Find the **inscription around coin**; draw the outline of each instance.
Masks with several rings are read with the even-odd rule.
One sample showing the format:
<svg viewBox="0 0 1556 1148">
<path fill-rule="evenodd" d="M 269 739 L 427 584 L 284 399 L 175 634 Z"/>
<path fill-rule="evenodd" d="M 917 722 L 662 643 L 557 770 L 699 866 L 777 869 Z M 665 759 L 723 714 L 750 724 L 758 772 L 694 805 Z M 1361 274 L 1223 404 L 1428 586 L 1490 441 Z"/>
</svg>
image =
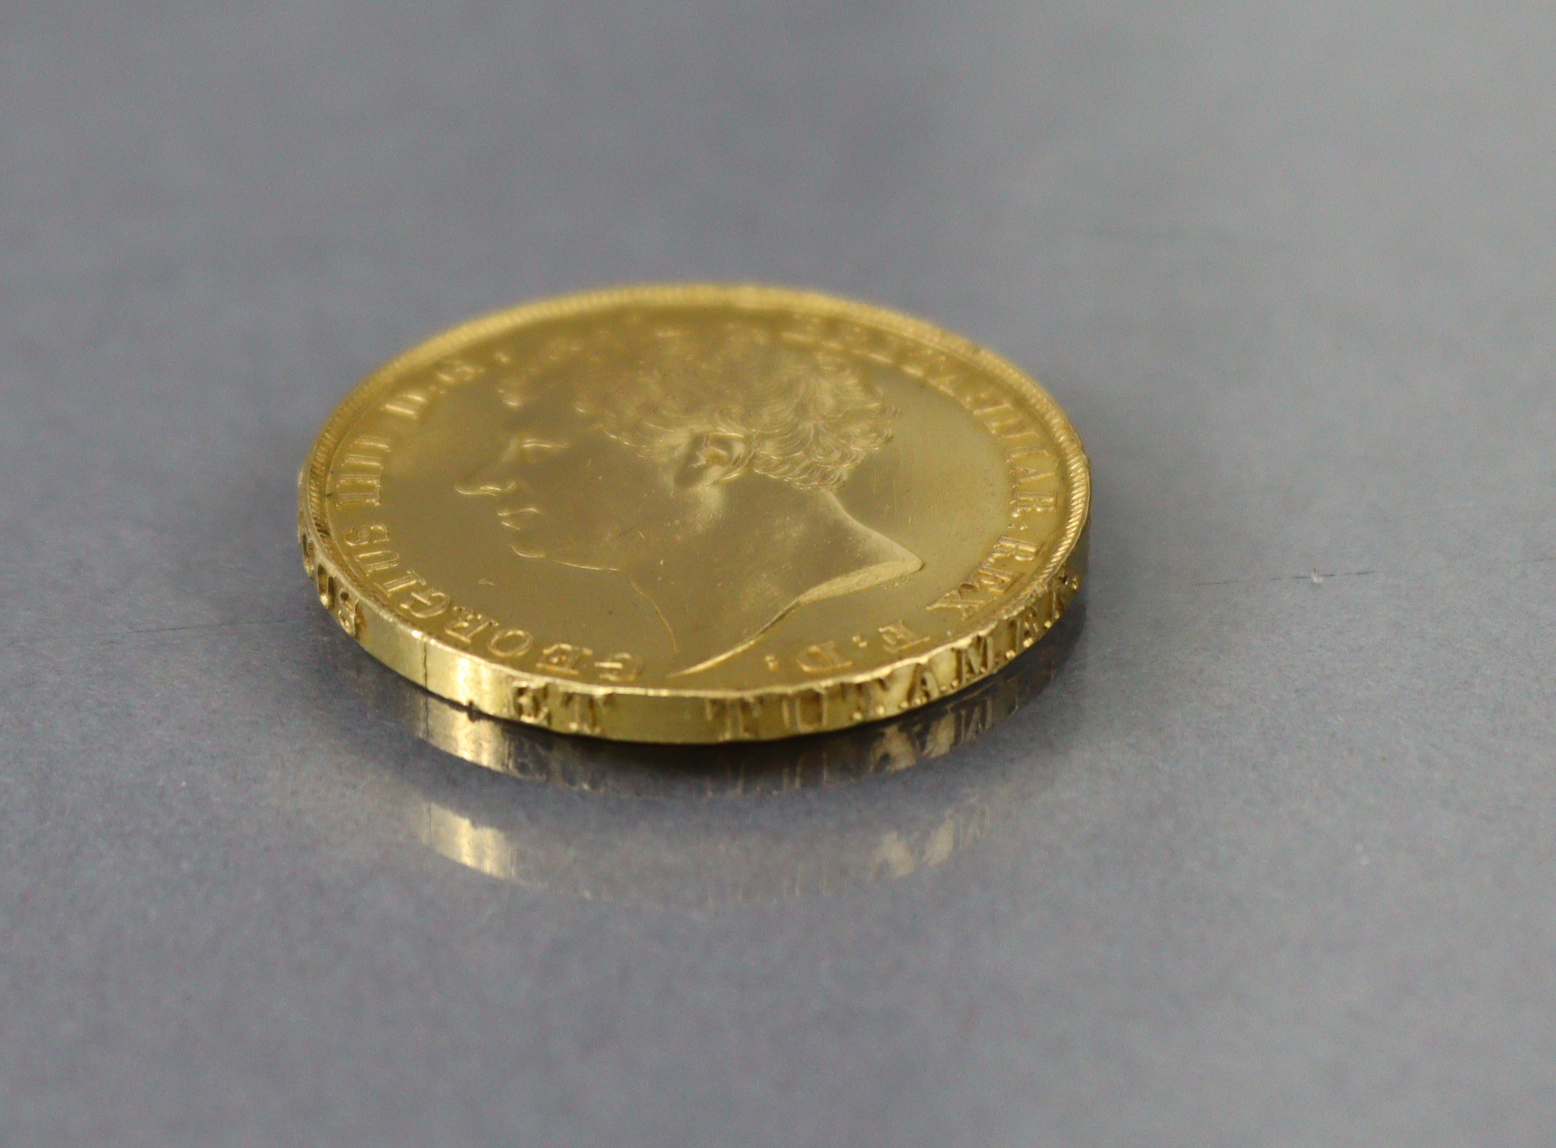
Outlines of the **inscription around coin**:
<svg viewBox="0 0 1556 1148">
<path fill-rule="evenodd" d="M 325 428 L 301 487 L 303 553 L 322 603 L 371 651 L 432 689 L 488 712 L 567 732 L 668 740 L 731 740 L 815 732 L 912 709 L 987 675 L 1039 639 L 1080 588 L 1090 484 L 1078 439 L 1050 399 L 1006 363 L 917 321 L 817 296 L 759 288 L 644 288 L 539 304 L 468 325 L 404 356 L 367 381 Z M 929 412 L 930 394 L 948 399 L 968 430 Z M 997 468 L 976 460 L 992 446 Z"/>
</svg>

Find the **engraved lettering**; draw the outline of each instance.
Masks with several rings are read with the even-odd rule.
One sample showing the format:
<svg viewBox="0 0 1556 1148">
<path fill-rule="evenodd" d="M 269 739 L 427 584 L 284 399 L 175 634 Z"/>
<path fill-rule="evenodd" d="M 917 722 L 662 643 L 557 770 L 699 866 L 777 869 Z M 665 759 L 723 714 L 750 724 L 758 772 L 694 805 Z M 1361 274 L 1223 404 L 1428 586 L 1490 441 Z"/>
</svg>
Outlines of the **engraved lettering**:
<svg viewBox="0 0 1556 1148">
<path fill-rule="evenodd" d="M 400 557 L 397 552 L 387 549 L 360 552 L 355 557 L 358 564 L 364 572 L 370 574 L 385 570 L 392 569 L 399 565 Z"/>
<path fill-rule="evenodd" d="M 1016 481 L 1021 482 L 1057 476 L 1057 459 L 1049 451 L 1038 449 L 1013 452 L 1010 456 L 1012 463 L 1012 474 Z"/>
<path fill-rule="evenodd" d="M 409 418 L 413 420 L 419 420 L 430 402 L 430 396 L 423 390 L 408 390 L 397 395 L 382 405 L 381 410 L 387 413 Z"/>
<path fill-rule="evenodd" d="M 993 416 L 1003 416 L 1015 411 L 1009 400 L 996 391 L 986 389 L 977 393 L 968 403 L 968 409 L 975 415 L 981 418 Z"/>
<path fill-rule="evenodd" d="M 513 705 L 514 711 L 519 720 L 530 724 L 549 725 L 551 720 L 551 710 L 549 688 L 546 684 L 534 684 L 516 683 L 513 688 Z"/>
<path fill-rule="evenodd" d="M 613 654 L 607 658 L 596 661 L 594 667 L 599 677 L 606 681 L 618 683 L 626 683 L 635 680 L 641 672 L 644 664 L 642 658 L 627 652 Z"/>
<path fill-rule="evenodd" d="M 957 683 L 964 684 L 986 675 L 994 669 L 994 659 L 992 655 L 992 645 L 987 635 L 978 635 L 967 645 L 957 649 Z"/>
<path fill-rule="evenodd" d="M 359 636 L 365 622 L 365 616 L 351 592 L 343 587 L 336 587 L 333 614 L 344 630 L 354 638 Z"/>
<path fill-rule="evenodd" d="M 309 571 L 322 605 L 352 637 L 360 637 L 365 625 L 365 615 L 352 592 L 337 582 L 321 562 L 317 567 L 311 567 Z"/>
<path fill-rule="evenodd" d="M 369 524 L 346 530 L 341 536 L 343 544 L 348 548 L 355 549 L 386 544 L 390 538 L 387 527 L 382 524 Z"/>
<path fill-rule="evenodd" d="M 839 709 L 849 713 L 849 720 L 855 722 L 863 720 L 868 712 L 869 683 L 840 683 L 837 689 L 836 700 Z M 852 705 L 847 704 L 852 698 Z"/>
<path fill-rule="evenodd" d="M 719 731 L 719 738 L 726 741 L 759 736 L 761 706 L 758 699 L 735 697 L 731 698 L 707 698 L 704 703 L 705 715 L 710 725 Z"/>
<path fill-rule="evenodd" d="M 851 354 L 862 354 L 869 343 L 869 334 L 864 328 L 852 323 L 842 323 L 837 328 L 834 337 L 833 344 L 838 349 Z"/>
<path fill-rule="evenodd" d="M 478 377 L 484 372 L 484 368 L 461 359 L 455 358 L 447 361 L 438 369 L 436 376 L 440 381 L 450 386 L 460 384 Z"/>
<path fill-rule="evenodd" d="M 569 732 L 596 734 L 601 730 L 600 709 L 600 701 L 590 694 L 567 694 L 560 699 L 560 707 L 563 712 L 562 728 Z"/>
<path fill-rule="evenodd" d="M 581 671 L 581 663 L 592 657 L 592 650 L 565 643 L 557 643 L 545 648 L 537 662 L 538 669 L 576 677 Z"/>
<path fill-rule="evenodd" d="M 518 628 L 509 628 L 498 631 L 489 638 L 487 645 L 489 651 L 498 657 L 511 658 L 520 656 L 528 651 L 533 643 L 533 636 L 526 631 Z"/>
<path fill-rule="evenodd" d="M 1012 517 L 1020 517 L 1028 514 L 1050 512 L 1057 509 L 1058 495 L 1054 493 L 1041 493 L 1033 491 L 1016 490 L 1012 492 L 1011 501 Z"/>
<path fill-rule="evenodd" d="M 862 699 L 861 708 L 877 717 L 886 716 L 891 710 L 891 697 L 895 683 L 900 677 L 900 672 L 880 675 L 862 684 L 859 688 Z"/>
<path fill-rule="evenodd" d="M 402 607 L 409 616 L 420 620 L 428 620 L 438 616 L 446 610 L 450 602 L 450 596 L 444 592 L 428 589 L 419 589 L 411 592 L 408 597 L 410 603 Z"/>
<path fill-rule="evenodd" d="M 855 352 L 859 357 L 885 365 L 891 365 L 896 361 L 902 350 L 900 339 L 890 332 L 859 328 L 864 337 Z"/>
<path fill-rule="evenodd" d="M 989 603 L 987 600 L 975 597 L 976 589 L 965 583 L 943 595 L 929 606 L 931 610 L 940 609 L 956 611 L 963 620 Z"/>
<path fill-rule="evenodd" d="M 996 593 L 1002 593 L 1010 588 L 1019 578 L 1017 574 L 993 567 L 986 562 L 975 571 L 969 580 L 972 587 L 978 590 L 986 590 Z"/>
<path fill-rule="evenodd" d="M 444 627 L 445 634 L 464 644 L 468 645 L 484 631 L 496 625 L 495 620 L 467 608 L 455 605 L 452 609 L 452 617 Z"/>
<path fill-rule="evenodd" d="M 959 374 L 952 359 L 944 353 L 927 347 L 915 346 L 908 351 L 899 367 L 905 373 L 928 381 L 944 390 L 951 390 L 951 384 L 958 380 Z"/>
<path fill-rule="evenodd" d="M 381 489 L 383 462 L 380 456 L 389 450 L 390 442 L 381 436 L 364 435 L 353 439 L 339 463 L 339 472 L 335 474 L 329 490 L 338 508 L 348 506 L 377 507 L 381 504 Z M 388 531 L 380 526 L 385 541 Z"/>
<path fill-rule="evenodd" d="M 877 628 L 887 653 L 895 654 L 912 648 L 929 641 L 928 637 L 916 634 L 901 620 Z"/>
<path fill-rule="evenodd" d="M 1017 562 L 1029 563 L 1036 560 L 1039 548 L 1036 544 L 1005 534 L 997 540 L 989 555 L 989 561 L 996 561 L 1005 557 Z"/>
<path fill-rule="evenodd" d="M 378 455 L 388 450 L 388 443 L 383 439 L 370 436 L 362 436 L 353 440 L 339 464 L 340 469 L 334 476 L 329 490 L 338 507 L 350 505 L 375 507 L 380 506 L 383 462 Z"/>
<path fill-rule="evenodd" d="M 412 587 L 426 587 L 426 582 L 412 570 L 406 570 L 401 574 L 380 584 L 385 593 L 391 596 Z"/>
<path fill-rule="evenodd" d="M 820 689 L 806 689 L 795 695 L 784 698 L 782 709 L 784 725 L 789 732 L 806 733 L 818 731 L 825 726 L 827 714 L 827 691 Z"/>
<path fill-rule="evenodd" d="M 904 708 L 909 708 L 927 703 L 939 696 L 940 688 L 938 680 L 928 666 L 918 666 L 915 671 L 905 702 Z"/>
<path fill-rule="evenodd" d="M 1004 656 L 1007 660 L 1016 656 L 1018 651 L 1022 649 L 1020 638 L 1020 615 L 1006 619 L 1002 627 L 1005 637 L 1005 647 Z"/>
<path fill-rule="evenodd" d="M 972 414 L 980 420 L 996 437 L 1006 440 L 1028 433 L 1026 416 L 1013 405 L 1009 399 L 995 391 L 985 389 L 964 400 Z"/>
<path fill-rule="evenodd" d="M 830 641 L 809 646 L 796 656 L 796 664 L 804 673 L 819 674 L 841 670 L 851 666 L 852 662 L 842 657 L 836 647 L 836 642 Z"/>
<path fill-rule="evenodd" d="M 1036 642 L 1049 627 L 1048 619 L 1041 620 L 1036 610 L 1025 611 L 1019 618 L 1018 643 L 1022 649 L 1029 647 Z"/>
</svg>

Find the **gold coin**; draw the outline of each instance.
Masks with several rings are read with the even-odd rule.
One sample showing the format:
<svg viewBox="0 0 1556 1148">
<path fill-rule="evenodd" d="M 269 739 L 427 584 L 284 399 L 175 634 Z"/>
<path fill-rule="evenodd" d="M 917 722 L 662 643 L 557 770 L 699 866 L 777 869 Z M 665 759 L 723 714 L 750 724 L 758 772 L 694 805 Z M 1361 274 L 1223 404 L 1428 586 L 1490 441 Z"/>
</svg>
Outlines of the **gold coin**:
<svg viewBox="0 0 1556 1148">
<path fill-rule="evenodd" d="M 900 879 L 944 864 L 1006 826 L 1055 776 L 1051 755 L 1020 755 L 922 775 L 912 768 L 978 738 L 1030 701 L 1054 679 L 1078 640 L 1084 607 L 1077 602 L 1036 647 L 999 672 L 956 694 L 894 718 L 799 740 L 698 746 L 624 744 L 552 733 L 470 712 L 355 657 L 331 658 L 363 696 L 414 735 L 446 752 L 541 786 L 584 791 L 607 801 L 570 801 L 501 784 L 474 785 L 433 758 L 382 763 L 378 778 L 416 839 L 451 861 L 489 876 L 580 899 L 632 904 L 682 904 L 705 908 L 792 900 Z M 847 817 L 794 817 L 793 804 L 808 789 L 807 809 L 839 808 L 824 791 L 847 786 Z M 733 798 L 710 809 L 709 798 Z"/>
<path fill-rule="evenodd" d="M 462 325 L 396 358 L 364 381 L 328 419 L 300 476 L 299 544 L 321 602 L 372 655 L 433 693 L 487 714 L 564 732 L 635 741 L 686 743 L 778 738 L 846 727 L 911 710 L 985 677 L 1040 639 L 1075 596 L 1084 573 L 1090 471 L 1078 436 L 1050 396 L 1011 364 L 955 335 L 886 310 L 809 293 L 755 286 L 652 286 L 609 290 L 523 306 Z"/>
</svg>

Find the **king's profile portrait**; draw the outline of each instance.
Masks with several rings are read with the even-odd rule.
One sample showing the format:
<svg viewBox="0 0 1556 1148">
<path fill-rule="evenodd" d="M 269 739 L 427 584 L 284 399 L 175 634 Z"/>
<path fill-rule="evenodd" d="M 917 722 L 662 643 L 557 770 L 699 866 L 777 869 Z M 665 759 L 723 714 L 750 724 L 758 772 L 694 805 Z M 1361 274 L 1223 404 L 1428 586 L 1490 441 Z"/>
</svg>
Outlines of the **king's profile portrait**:
<svg viewBox="0 0 1556 1148">
<path fill-rule="evenodd" d="M 738 320 L 692 324 L 632 318 L 554 337 L 522 356 L 495 382 L 498 414 L 489 458 L 457 484 L 461 495 L 491 499 L 516 558 L 619 573 L 650 606 L 668 633 L 673 677 L 689 677 L 718 665 L 756 644 L 775 623 L 805 604 L 852 594 L 910 575 L 923 567 L 919 556 L 851 515 L 837 495 L 859 464 L 889 441 L 896 413 L 866 372 L 837 351 L 794 343 L 769 326 Z"/>
</svg>

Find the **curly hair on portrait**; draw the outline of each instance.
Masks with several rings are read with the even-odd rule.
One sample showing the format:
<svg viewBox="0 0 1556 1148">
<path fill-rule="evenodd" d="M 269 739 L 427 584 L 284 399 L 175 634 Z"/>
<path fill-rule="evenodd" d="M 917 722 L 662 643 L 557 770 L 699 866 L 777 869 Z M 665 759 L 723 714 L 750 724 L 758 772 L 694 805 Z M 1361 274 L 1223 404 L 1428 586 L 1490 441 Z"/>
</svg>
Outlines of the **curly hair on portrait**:
<svg viewBox="0 0 1556 1148">
<path fill-rule="evenodd" d="M 730 322 L 707 328 L 667 324 L 617 324 L 577 336 L 561 336 L 538 348 L 501 386 L 505 398 L 517 405 L 525 390 L 564 378 L 575 393 L 578 410 L 596 420 L 603 433 L 651 458 L 668 463 L 678 458 L 695 436 L 715 432 L 741 436 L 750 447 L 749 470 L 805 490 L 836 491 L 864 459 L 891 439 L 891 426 L 899 415 L 865 373 L 839 353 L 786 343 L 777 332 L 753 323 Z"/>
</svg>

